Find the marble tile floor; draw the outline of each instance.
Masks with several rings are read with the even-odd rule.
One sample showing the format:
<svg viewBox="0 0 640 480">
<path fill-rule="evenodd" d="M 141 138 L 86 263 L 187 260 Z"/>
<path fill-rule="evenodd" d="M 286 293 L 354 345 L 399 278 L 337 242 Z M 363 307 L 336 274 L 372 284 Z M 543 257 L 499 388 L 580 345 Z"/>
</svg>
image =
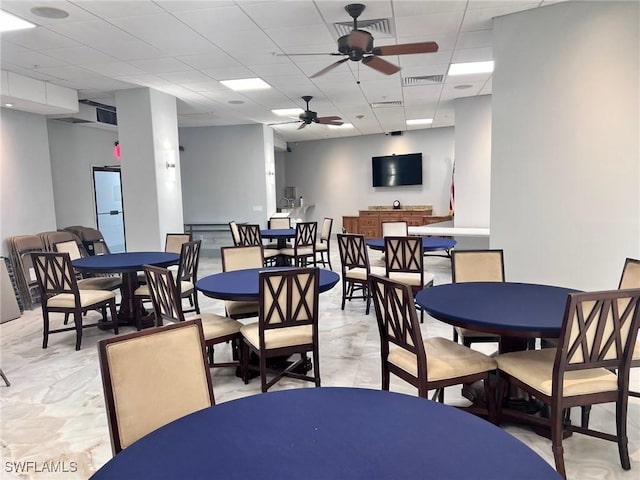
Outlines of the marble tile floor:
<svg viewBox="0 0 640 480">
<path fill-rule="evenodd" d="M 75 334 L 71 332 L 51 335 L 48 349 L 42 349 L 42 323 L 40 309 L 27 312 L 19 319 L 0 325 L 0 365 L 12 383 L 10 387 L 0 386 L 0 434 L 2 453 L 0 479 L 85 479 L 112 457 L 97 356 L 96 342 L 113 334 L 93 328 L 85 330 L 81 351 L 74 351 Z M 344 312 L 340 308 L 342 287 L 339 283 L 333 290 L 321 294 L 320 349 L 322 386 L 351 386 L 380 389 L 379 338 L 374 314 L 365 315 L 363 301 L 348 302 Z M 617 446 L 613 443 L 576 434 L 564 442 L 566 467 L 569 480 L 640 479 L 640 399 L 629 398 L 628 432 L 632 469 L 626 472 L 620 467 Z M 230 369 L 215 369 L 212 374 L 216 402 L 220 403 L 261 392 L 259 382 L 256 378 L 245 386 Z M 504 429 L 525 443 L 553 466 L 550 441 L 523 427 L 505 425 Z M 613 433 L 615 428 L 615 413 L 613 405 L 593 406 L 591 423 Z M 431 256 L 425 260 L 426 269 L 436 274 L 436 284 L 451 282 L 449 259 Z M 451 327 L 426 316 L 422 335 L 451 337 Z M 204 255 L 200 264 L 200 277 L 221 271 L 219 258 Z M 202 311 L 224 313 L 223 302 L 200 296 Z M 445 399 L 448 404 L 462 405 L 467 402 L 460 394 L 460 387 L 447 388 Z M 311 388 L 313 384 L 285 378 L 272 389 Z M 416 395 L 414 388 L 392 376 L 391 390 Z M 640 369 L 632 369 L 632 388 L 640 391 Z M 332 261 L 334 269 L 340 271 L 337 244 L 332 244 Z M 218 358 L 226 358 L 230 353 L 225 346 L 216 350 Z M 66 471 L 47 472 L 47 465 L 56 465 Z M 26 471 L 20 470 L 17 462 L 32 462 Z M 496 347 L 480 344 L 479 348 L 489 354 Z M 372 252 L 372 262 L 379 261 L 379 254 Z M 573 420 L 578 421 L 579 412 L 574 408 Z M 134 331 L 132 327 L 125 327 L 120 332 Z M 451 461 L 460 461 L 453 452 Z"/>
</svg>

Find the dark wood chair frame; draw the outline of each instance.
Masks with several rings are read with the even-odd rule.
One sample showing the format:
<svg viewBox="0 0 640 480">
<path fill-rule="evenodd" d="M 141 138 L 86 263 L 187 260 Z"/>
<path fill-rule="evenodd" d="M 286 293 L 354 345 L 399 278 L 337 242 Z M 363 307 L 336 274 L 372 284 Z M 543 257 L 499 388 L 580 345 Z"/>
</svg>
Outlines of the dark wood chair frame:
<svg viewBox="0 0 640 480">
<path fill-rule="evenodd" d="M 263 249 L 263 262 L 264 266 L 274 266 L 276 263 L 276 256 L 264 257 L 264 245 L 260 230 L 260 226 L 257 224 L 242 224 L 238 226 L 239 236 L 240 240 L 238 246 L 261 246 Z M 271 250 L 268 253 L 276 253 Z"/>
<path fill-rule="evenodd" d="M 370 294 L 368 278 L 370 271 L 370 266 L 366 244 L 364 235 L 358 234 L 337 234 L 338 245 L 342 270 L 342 297 L 341 310 L 345 309 L 346 300 L 363 299 L 366 305 L 365 314 L 368 315 L 370 311 Z M 357 279 L 347 277 L 347 272 L 354 268 L 361 268 L 366 269 L 367 279 Z"/>
<path fill-rule="evenodd" d="M 70 331 L 76 331 L 76 341 L 75 350 L 80 350 L 82 338 L 83 329 L 100 325 L 101 323 L 83 324 L 82 319 L 84 313 L 90 310 L 102 310 L 104 324 L 106 308 L 109 308 L 114 332 L 118 335 L 118 321 L 115 297 L 83 307 L 80 302 L 80 295 L 75 273 L 68 253 L 42 252 L 30 254 L 34 266 L 38 285 L 40 290 L 44 326 L 43 331 L 43 348 L 47 348 L 49 334 Z M 73 315 L 74 321 L 74 326 L 50 330 L 50 320 L 48 316 L 52 313 L 64 313 L 66 321 L 67 315 Z M 48 305 L 49 298 L 59 294 L 69 294 L 74 296 L 74 307 L 56 307 Z"/>
<path fill-rule="evenodd" d="M 316 266 L 316 250 L 317 228 L 317 222 L 301 222 L 296 225 L 296 234 L 293 247 L 294 253 L 291 257 L 295 266 L 300 267 L 307 267 L 309 258 L 311 259 L 314 267 Z M 305 254 L 299 252 L 299 250 L 304 248 L 310 248 L 312 249 L 311 253 Z"/>
<path fill-rule="evenodd" d="M 157 328 L 163 326 L 165 320 L 175 323 L 179 323 L 185 321 L 181 298 L 171 271 L 165 268 L 148 265 L 144 265 L 144 271 L 146 276 L 155 315 L 156 323 Z M 240 332 L 211 339 L 205 339 L 205 344 L 207 348 L 209 365 L 210 368 L 221 367 L 236 367 L 240 366 L 239 357 L 239 344 L 241 337 Z M 214 348 L 216 344 L 231 342 L 232 348 L 233 362 L 228 362 L 214 363 Z"/>
<path fill-rule="evenodd" d="M 317 388 L 321 386 L 319 363 L 318 328 L 319 281 L 319 268 L 299 268 L 275 271 L 265 271 L 260 273 L 259 294 L 260 313 L 258 322 L 259 334 L 259 349 L 244 339 L 241 357 L 243 379 L 246 385 L 249 379 L 249 370 L 256 370 L 260 372 L 262 393 L 266 391 L 285 376 L 313 382 Z M 312 325 L 312 343 L 288 346 L 279 348 L 265 349 L 265 332 L 305 325 Z M 287 357 L 297 353 L 302 357 L 281 370 L 268 366 L 267 360 L 276 357 Z M 296 372 L 308 362 L 306 355 L 309 351 L 313 354 L 313 377 Z M 286 301 L 284 307 L 275 299 L 270 305 L 266 301 L 268 292 L 270 298 L 277 299 L 286 294 Z M 259 367 L 249 364 L 250 352 L 259 357 Z M 299 293 L 299 301 L 294 303 L 293 292 Z M 307 293 L 311 293 L 312 305 L 306 301 Z M 276 375 L 267 382 L 267 373 Z M 301 312 L 305 318 L 299 320 Z M 307 279 L 303 282 L 305 275 Z"/>
<path fill-rule="evenodd" d="M 452 283 L 457 283 L 456 274 L 456 258 L 468 254 L 476 254 L 485 253 L 498 256 L 500 261 L 501 271 L 501 276 L 500 280 L 491 280 L 494 281 L 505 281 L 504 261 L 504 253 L 502 249 L 493 249 L 489 250 L 455 250 L 451 252 L 451 263 Z M 472 343 L 495 343 L 499 342 L 500 338 L 498 335 L 486 333 L 486 336 L 480 336 L 466 337 L 460 333 L 458 327 L 453 327 L 453 341 L 458 342 L 460 340 L 463 345 L 470 347 Z"/>
<path fill-rule="evenodd" d="M 413 294 L 411 286 L 373 274 L 368 277 L 380 335 L 381 347 L 382 390 L 389 391 L 391 372 L 395 375 L 417 388 L 419 397 L 428 398 L 428 390 L 435 390 L 432 399 L 444 404 L 444 387 L 483 381 L 486 400 L 486 407 L 475 405 L 460 408 L 469 412 L 488 416 L 492 422 L 497 423 L 494 389 L 490 385 L 490 371 L 430 382 L 427 371 L 428 359 L 424 346 L 423 339 L 414 303 Z M 387 360 L 390 350 L 390 343 L 415 354 L 417 362 L 417 378 Z"/>
<path fill-rule="evenodd" d="M 640 260 L 627 257 L 625 261 L 618 288 L 627 288 L 624 286 L 625 274 L 631 269 L 640 271 Z M 632 357 L 631 367 L 640 367 L 640 359 L 633 359 Z M 633 391 L 629 391 L 629 395 L 640 399 L 640 392 Z M 637 288 L 634 284 L 634 288 Z"/>
<path fill-rule="evenodd" d="M 197 281 L 197 277 L 201 244 L 201 240 L 186 242 L 182 244 L 177 275 L 177 286 L 178 292 L 182 298 L 186 296 L 189 300 L 191 308 L 184 313 L 193 312 L 200 313 L 200 309 L 198 300 L 197 291 L 195 285 Z M 190 282 L 194 285 L 193 290 L 189 295 L 185 295 L 181 292 L 180 287 L 182 281 Z"/>
<path fill-rule="evenodd" d="M 98 342 L 98 352 L 107 413 L 108 423 L 113 454 L 117 454 L 123 450 L 119 431 L 119 422 L 116 414 L 115 401 L 113 390 L 113 384 L 108 360 L 107 351 L 109 344 L 116 342 L 127 341 L 134 339 L 142 339 L 155 334 L 162 330 L 178 328 L 189 328 L 196 324 L 199 328 L 202 348 L 203 361 L 206 366 L 207 362 L 203 333 L 200 319 L 195 319 L 176 324 L 164 326 L 165 327 L 147 329 L 118 337 L 104 340 Z M 206 375 L 211 405 L 215 405 L 212 383 L 210 375 Z"/>
<path fill-rule="evenodd" d="M 558 473 L 566 479 L 562 441 L 566 431 L 579 433 L 617 443 L 623 470 L 630 470 L 627 431 L 627 416 L 631 360 L 640 321 L 640 289 L 568 294 L 564 316 L 563 328 L 556 351 L 552 377 L 552 395 L 547 395 L 499 369 L 498 377 L 506 382 L 500 382 L 499 394 L 501 399 L 506 383 L 516 386 L 543 402 L 550 407 L 549 419 L 517 412 L 509 413 L 513 416 L 520 415 L 525 422 L 551 429 L 552 449 Z M 601 368 L 618 372 L 618 388 L 613 391 L 563 397 L 564 372 Z M 567 410 L 574 407 L 612 402 L 616 404 L 616 435 L 571 424 L 567 420 Z M 605 327 L 608 315 L 612 317 L 615 328 L 608 332 Z M 589 339 L 588 331 L 595 332 Z M 577 326 L 573 321 L 574 314 L 577 319 Z M 621 308 L 620 303 L 629 300 Z"/>
<path fill-rule="evenodd" d="M 326 216 L 323 220 L 321 231 L 320 242 L 322 245 L 326 245 L 326 250 L 316 250 L 317 255 L 320 257 L 316 259 L 316 264 L 321 264 L 324 266 L 328 266 L 332 271 L 331 260 L 331 251 L 330 247 L 331 243 L 331 233 L 332 229 L 333 219 Z M 325 229 L 324 226 L 327 222 L 329 226 L 327 234 L 325 239 L 324 233 Z"/>
<path fill-rule="evenodd" d="M 424 278 L 424 251 L 421 237 L 401 236 L 389 236 L 384 238 L 385 254 L 384 253 L 386 274 L 390 278 L 390 273 L 420 273 L 420 279 L 419 285 L 409 285 L 414 296 L 422 289 L 433 286 L 433 279 L 425 285 Z M 420 322 L 424 323 L 424 312 L 420 306 L 415 303 L 415 307 L 420 310 L 421 314 Z"/>
</svg>

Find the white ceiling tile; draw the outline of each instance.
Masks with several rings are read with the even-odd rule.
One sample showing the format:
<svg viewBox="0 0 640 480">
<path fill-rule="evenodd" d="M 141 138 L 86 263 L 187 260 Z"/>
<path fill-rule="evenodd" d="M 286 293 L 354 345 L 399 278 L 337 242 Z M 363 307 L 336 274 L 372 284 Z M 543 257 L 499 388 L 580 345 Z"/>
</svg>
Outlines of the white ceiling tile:
<svg viewBox="0 0 640 480">
<path fill-rule="evenodd" d="M 233 6 L 236 2 L 229 0 L 215 0 L 211 1 L 195 0 L 175 0 L 171 1 L 165 0 L 155 0 L 155 3 L 165 10 L 171 12 L 175 13 L 192 10 L 199 10 L 211 8 L 211 4 L 213 3 L 218 6 Z"/>
<path fill-rule="evenodd" d="M 68 23 L 82 21 L 96 20 L 97 17 L 85 10 L 69 2 L 61 0 L 45 0 L 47 2 L 35 0 L 2 0 L 2 9 L 14 14 L 37 25 L 56 25 L 62 23 Z M 29 10 L 34 7 L 41 6 L 44 4 L 49 7 L 57 8 L 65 11 L 70 15 L 64 19 L 46 18 L 35 15 Z"/>
<path fill-rule="evenodd" d="M 111 0 L 107 1 L 85 0 L 71 0 L 75 5 L 101 18 L 106 19 L 155 14 L 164 12 L 162 8 L 150 1 L 131 1 Z"/>
<path fill-rule="evenodd" d="M 501 2 L 470 2 L 462 26 L 463 31 L 492 29 L 493 25 L 493 18 L 499 16 L 508 14 L 536 7 L 538 3 L 530 2 Z"/>
<path fill-rule="evenodd" d="M 300 26 L 316 25 L 323 24 L 322 18 L 319 14 L 313 3 L 307 2 L 258 2 L 246 5 L 242 5 L 242 10 L 258 25 L 263 29 L 287 27 L 293 24 Z"/>
<path fill-rule="evenodd" d="M 206 68 L 221 67 L 240 67 L 241 65 L 238 61 L 218 48 L 214 47 L 206 53 L 191 55 L 176 56 L 176 59 L 196 69 L 200 69 L 201 70 Z"/>
<path fill-rule="evenodd" d="M 465 0 L 448 0 L 436 1 L 432 0 L 426 1 L 405 0 L 401 1 L 393 1 L 393 10 L 396 17 L 403 17 L 421 15 L 425 15 L 437 13 L 455 13 L 462 12 L 466 9 L 467 1 Z"/>
<path fill-rule="evenodd" d="M 157 75 L 173 83 L 181 84 L 182 83 L 188 83 L 207 82 L 213 80 L 208 76 L 200 71 L 192 70 L 187 70 L 180 72 L 175 72 L 161 73 Z"/>
<path fill-rule="evenodd" d="M 228 32 L 230 28 L 239 34 L 247 30 L 252 30 L 257 28 L 256 23 L 244 13 L 242 9 L 235 5 L 221 6 L 199 10 L 176 12 L 175 16 L 194 30 L 203 34 L 215 33 L 221 31 Z M 215 5 L 215 2 L 207 2 L 208 6 Z"/>
<path fill-rule="evenodd" d="M 462 22 L 463 16 L 463 12 L 457 12 L 455 13 L 437 13 L 429 15 L 420 15 L 408 17 L 404 17 L 396 18 L 396 29 L 403 32 L 403 36 L 422 35 L 426 40 L 431 35 L 438 32 L 446 32 L 458 29 Z"/>
<path fill-rule="evenodd" d="M 490 47 L 493 45 L 492 40 L 492 30 L 475 30 L 473 31 L 461 32 L 456 45 L 456 49 L 464 49 L 473 48 Z"/>
<path fill-rule="evenodd" d="M 46 67 L 39 69 L 44 73 L 65 80 L 85 80 L 101 76 L 98 73 L 79 67 L 71 65 L 64 65 L 66 66 Z"/>
<path fill-rule="evenodd" d="M 300 27 L 296 26 L 266 29 L 265 32 L 275 42 L 283 48 L 293 47 L 297 48 L 307 46 L 315 45 L 319 43 L 330 43 L 333 39 L 325 25 L 316 25 L 314 26 L 308 26 Z"/>
<path fill-rule="evenodd" d="M 455 51 L 451 61 L 453 63 L 475 62 L 482 61 L 486 61 L 493 60 L 493 51 L 492 47 L 483 47 L 485 48 L 480 48 L 460 49 Z"/>
<path fill-rule="evenodd" d="M 2 41 L 8 41 L 27 48 L 35 50 L 44 50 L 52 48 L 57 48 L 77 46 L 78 42 L 43 27 L 32 29 L 20 30 L 2 33 Z"/>
<path fill-rule="evenodd" d="M 229 67 L 211 68 L 203 69 L 202 72 L 214 79 L 219 81 L 224 80 L 238 79 L 245 78 L 254 78 L 255 76 L 252 71 L 247 68 L 242 66 L 236 67 Z"/>
<path fill-rule="evenodd" d="M 110 62 L 108 63 L 104 63 L 86 64 L 84 68 L 106 76 L 112 76 L 135 75 L 144 74 L 144 72 L 134 66 L 124 62 Z"/>
<path fill-rule="evenodd" d="M 9 43 L 10 42 L 3 42 L 2 44 L 1 59 L 3 63 L 6 62 L 25 68 L 32 68 L 64 65 L 67 63 L 62 59 L 56 58 L 52 58 L 47 54 L 42 53 Z"/>
<path fill-rule="evenodd" d="M 164 57 L 162 58 L 158 58 L 139 60 L 132 60 L 128 62 L 130 64 L 147 73 L 163 73 L 183 71 L 187 69 L 187 65 L 179 60 L 172 57 Z"/>
<path fill-rule="evenodd" d="M 97 50 L 91 47 L 85 46 L 79 46 L 77 47 L 70 47 L 47 50 L 47 54 L 53 57 L 64 61 L 68 63 L 77 65 L 93 63 L 107 63 L 115 61 L 116 59 Z"/>
</svg>

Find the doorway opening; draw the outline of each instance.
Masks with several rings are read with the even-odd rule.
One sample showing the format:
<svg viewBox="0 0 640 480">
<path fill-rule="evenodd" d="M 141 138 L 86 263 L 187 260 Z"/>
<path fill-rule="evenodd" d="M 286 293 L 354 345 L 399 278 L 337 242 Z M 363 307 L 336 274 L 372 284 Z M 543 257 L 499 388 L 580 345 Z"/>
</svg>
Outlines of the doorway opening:
<svg viewBox="0 0 640 480">
<path fill-rule="evenodd" d="M 120 253 L 126 251 L 126 247 L 121 177 L 120 167 L 93 167 L 93 181 L 96 213 L 97 225 L 98 230 L 102 233 L 111 253 Z"/>
</svg>

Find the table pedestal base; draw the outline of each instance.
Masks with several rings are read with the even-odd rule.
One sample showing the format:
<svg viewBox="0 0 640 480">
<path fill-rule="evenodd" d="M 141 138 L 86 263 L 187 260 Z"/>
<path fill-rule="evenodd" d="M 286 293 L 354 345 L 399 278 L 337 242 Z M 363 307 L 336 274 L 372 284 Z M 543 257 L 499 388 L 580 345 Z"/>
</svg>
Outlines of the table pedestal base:
<svg viewBox="0 0 640 480">
<path fill-rule="evenodd" d="M 149 312 L 143 307 L 141 299 L 135 296 L 135 291 L 139 285 L 137 272 L 124 272 L 122 276 L 121 297 L 120 308 L 118 312 L 118 326 L 131 326 L 138 327 L 138 321 L 140 321 L 141 328 L 149 328 L 155 326 L 155 314 Z M 105 330 L 112 329 L 112 322 L 106 322 L 100 324 L 99 328 Z"/>
</svg>

